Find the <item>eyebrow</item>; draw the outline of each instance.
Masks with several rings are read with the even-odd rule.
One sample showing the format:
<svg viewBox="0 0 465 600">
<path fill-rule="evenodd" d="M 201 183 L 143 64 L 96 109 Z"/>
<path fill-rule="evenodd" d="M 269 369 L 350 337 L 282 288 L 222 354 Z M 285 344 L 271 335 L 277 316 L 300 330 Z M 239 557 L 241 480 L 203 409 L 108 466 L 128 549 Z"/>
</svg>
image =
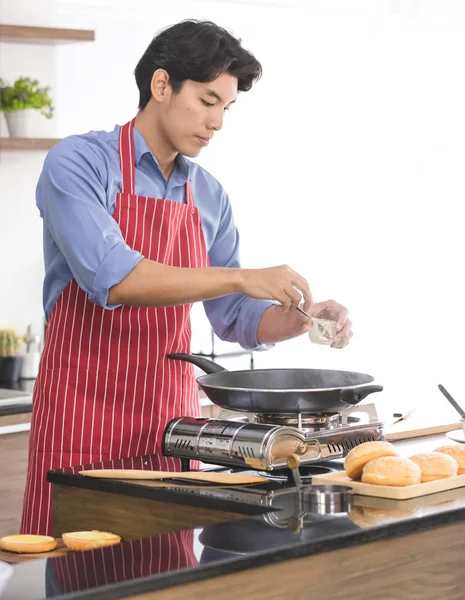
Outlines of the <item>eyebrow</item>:
<svg viewBox="0 0 465 600">
<path fill-rule="evenodd" d="M 208 96 L 213 97 L 220 102 L 224 102 L 223 101 L 220 95 L 215 92 L 214 90 L 207 88 L 206 87 L 205 92 Z M 227 104 L 232 104 L 237 101 L 235 99 L 230 102 Z"/>
</svg>

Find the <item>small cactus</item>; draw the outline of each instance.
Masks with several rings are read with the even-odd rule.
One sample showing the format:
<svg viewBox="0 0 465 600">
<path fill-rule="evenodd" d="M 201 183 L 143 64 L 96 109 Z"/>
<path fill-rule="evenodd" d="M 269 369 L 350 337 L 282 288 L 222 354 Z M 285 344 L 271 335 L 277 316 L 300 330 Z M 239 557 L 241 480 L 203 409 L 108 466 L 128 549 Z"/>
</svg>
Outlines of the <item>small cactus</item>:
<svg viewBox="0 0 465 600">
<path fill-rule="evenodd" d="M 0 328 L 0 356 L 13 356 L 17 355 L 21 352 L 23 343 L 23 339 L 14 329 L 8 328 Z"/>
</svg>

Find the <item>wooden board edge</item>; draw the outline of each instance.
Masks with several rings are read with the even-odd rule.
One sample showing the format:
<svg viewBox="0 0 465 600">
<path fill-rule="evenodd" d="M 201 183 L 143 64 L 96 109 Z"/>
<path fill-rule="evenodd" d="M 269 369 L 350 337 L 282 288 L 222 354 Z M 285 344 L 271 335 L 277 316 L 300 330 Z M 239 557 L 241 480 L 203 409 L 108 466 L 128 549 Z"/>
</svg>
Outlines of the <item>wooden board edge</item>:
<svg viewBox="0 0 465 600">
<path fill-rule="evenodd" d="M 360 482 L 352 482 L 352 489 L 350 493 L 354 495 L 358 495 L 383 498 L 394 500 L 406 500 L 411 499 L 460 488 L 465 486 L 465 475 L 458 475 L 455 477 L 409 486 L 396 487 L 394 486 L 373 486 L 372 491 L 369 487 L 360 489 L 360 485 L 367 486 L 371 485 Z M 345 480 L 346 474 L 344 470 L 343 472 L 325 474 L 313 476 L 312 483 L 317 484 L 325 484 L 329 483 L 350 486 L 351 484 Z M 382 493 L 379 488 L 383 488 Z"/>
</svg>

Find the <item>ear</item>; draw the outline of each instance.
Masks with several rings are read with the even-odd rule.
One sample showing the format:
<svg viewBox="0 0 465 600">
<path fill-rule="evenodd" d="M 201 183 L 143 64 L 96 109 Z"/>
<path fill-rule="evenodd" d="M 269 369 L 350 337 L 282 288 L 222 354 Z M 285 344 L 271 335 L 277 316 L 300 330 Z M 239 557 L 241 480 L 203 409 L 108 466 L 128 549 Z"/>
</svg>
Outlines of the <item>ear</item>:
<svg viewBox="0 0 465 600">
<path fill-rule="evenodd" d="M 169 81 L 169 75 L 167 71 L 163 69 L 157 69 L 153 74 L 151 82 L 151 93 L 154 100 L 159 103 L 163 102 L 166 98 L 167 92 L 168 94 L 170 90 Z"/>
</svg>

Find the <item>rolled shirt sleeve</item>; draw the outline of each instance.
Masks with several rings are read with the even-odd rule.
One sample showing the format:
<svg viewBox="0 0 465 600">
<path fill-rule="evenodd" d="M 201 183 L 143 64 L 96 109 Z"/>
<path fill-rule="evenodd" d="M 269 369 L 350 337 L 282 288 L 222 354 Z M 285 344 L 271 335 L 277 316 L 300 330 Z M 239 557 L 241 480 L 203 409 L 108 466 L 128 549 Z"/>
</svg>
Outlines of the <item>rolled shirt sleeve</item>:
<svg viewBox="0 0 465 600">
<path fill-rule="evenodd" d="M 61 142 L 48 153 L 36 190 L 37 204 L 49 234 L 49 244 L 43 247 L 47 264 L 53 263 L 54 254 L 62 253 L 69 268 L 69 274 L 61 273 L 61 278 L 75 278 L 78 284 L 88 295 L 89 301 L 109 309 L 117 307 L 107 303 L 109 289 L 127 276 L 143 257 L 140 253 L 130 248 L 125 242 L 118 224 L 108 211 L 106 204 L 105 179 L 107 171 L 104 161 L 97 151 L 81 140 L 75 140 L 71 137 Z M 46 307 L 46 315 L 53 307 Z M 47 287 L 47 271 L 44 286 Z"/>
<path fill-rule="evenodd" d="M 257 334 L 258 325 L 265 310 L 275 303 L 271 301 L 253 299 L 241 294 L 233 294 L 221 298 L 205 301 L 204 305 L 207 316 L 215 332 L 219 338 L 226 341 L 239 343 L 243 348 L 251 350 L 269 350 L 273 345 L 259 345 Z M 209 251 L 209 257 L 211 266 L 234 268 L 240 268 L 239 233 L 235 226 L 229 198 L 222 188 L 220 199 L 222 208 L 220 221 L 217 233 Z"/>
</svg>

